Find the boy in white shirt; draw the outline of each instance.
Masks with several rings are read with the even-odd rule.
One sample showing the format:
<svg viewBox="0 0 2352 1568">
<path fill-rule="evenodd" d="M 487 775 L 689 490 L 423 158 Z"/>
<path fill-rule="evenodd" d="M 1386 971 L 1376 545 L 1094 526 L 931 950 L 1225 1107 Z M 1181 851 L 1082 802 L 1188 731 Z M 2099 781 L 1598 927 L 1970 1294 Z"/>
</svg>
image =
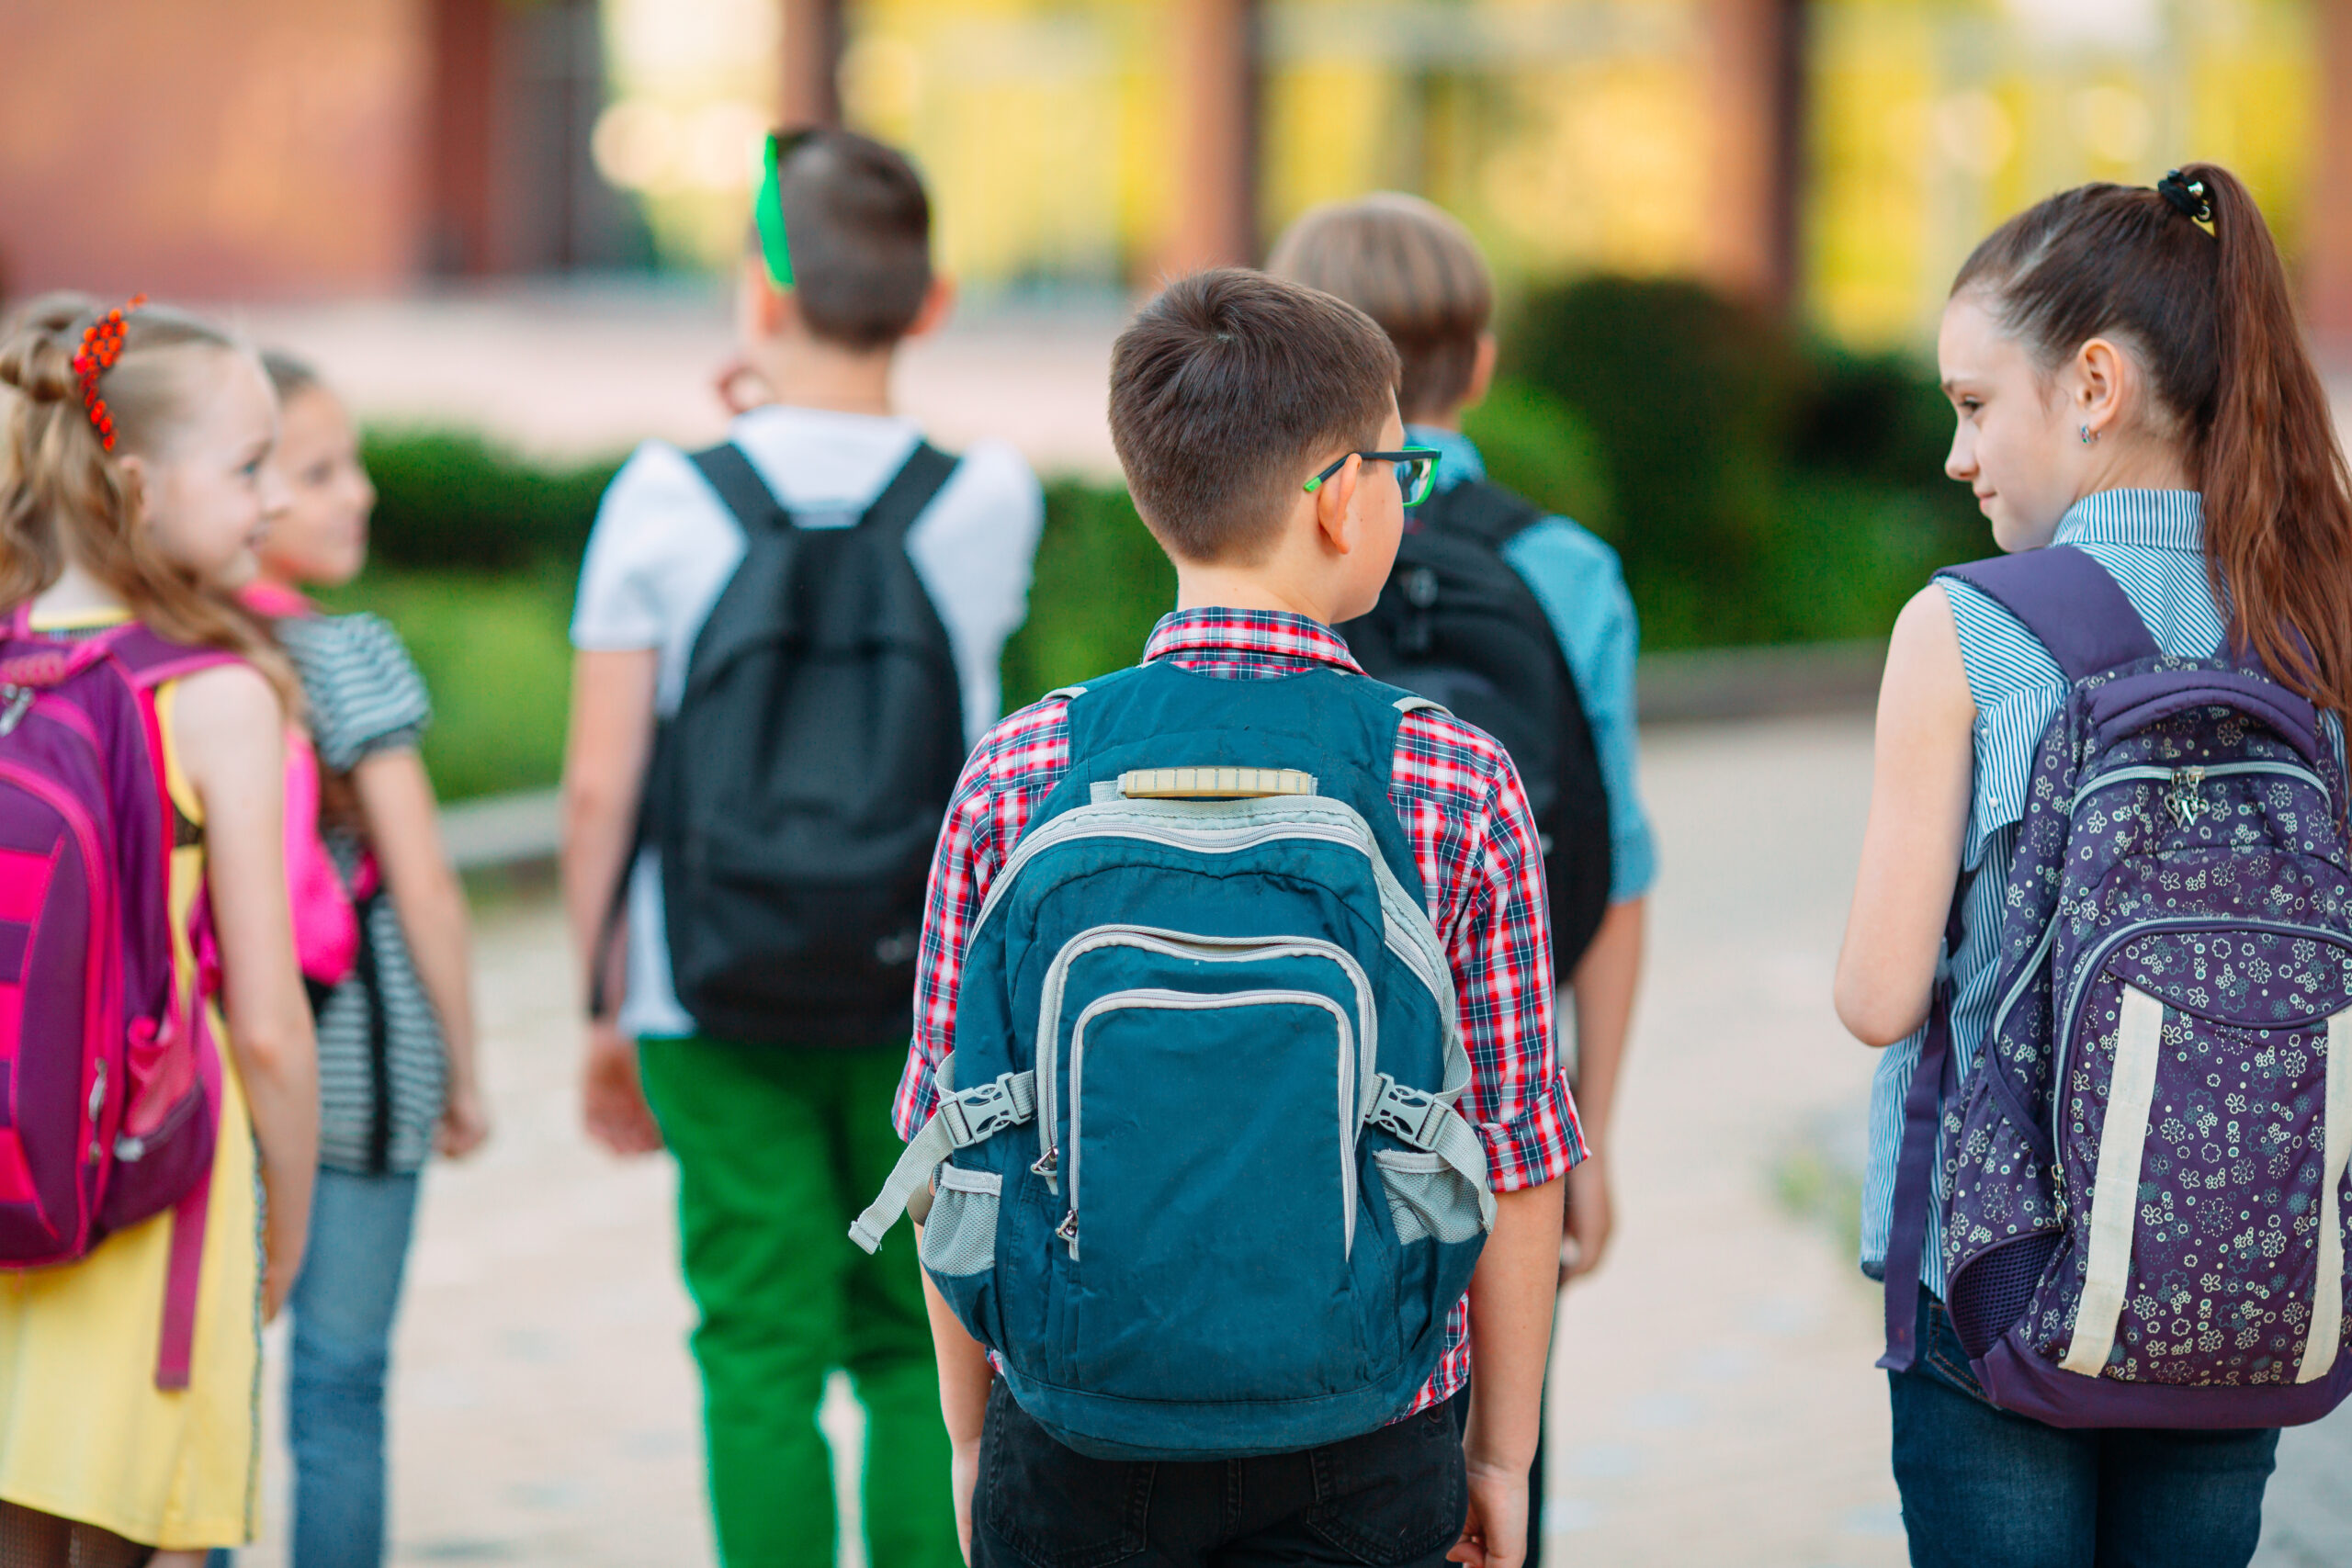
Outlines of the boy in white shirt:
<svg viewBox="0 0 2352 1568">
<path fill-rule="evenodd" d="M 667 908 L 660 831 L 635 830 L 658 726 L 674 726 L 705 625 L 760 547 L 739 513 L 771 503 L 804 538 L 899 505 L 904 558 L 945 636 L 932 711 L 963 719 L 933 750 L 955 761 L 997 716 L 1002 642 L 1022 623 L 1043 500 L 1026 462 L 1004 443 L 978 442 L 951 469 L 891 408 L 888 384 L 898 344 L 944 320 L 953 291 L 929 263 L 929 206 L 918 175 L 899 152 L 852 133 L 826 130 L 775 138 L 738 298 L 741 364 L 729 390 L 756 384 L 775 399 L 733 419 L 727 446 L 691 457 L 659 440 L 642 446 L 607 490 L 587 549 L 572 631 L 577 655 L 565 782 L 564 883 L 577 952 L 608 1002 L 589 1022 L 583 1094 L 589 1134 L 616 1153 L 671 1148 L 679 1161 L 684 1272 L 702 1315 L 693 1341 L 705 1388 L 710 1490 L 721 1558 L 734 1568 L 830 1558 L 834 1521 L 828 1452 L 812 1418 L 829 1370 L 846 1367 L 868 1412 L 865 1526 L 875 1568 L 957 1562 L 933 1356 L 912 1249 L 866 1258 L 844 1238 L 845 1226 L 898 1155 L 888 1112 L 910 1025 L 911 990 L 853 1014 L 690 1010 L 693 976 L 673 976 L 673 927 L 704 913 Z M 700 754 L 671 761 L 670 775 L 725 763 Z M 908 482 L 930 460 L 930 483 Z"/>
</svg>

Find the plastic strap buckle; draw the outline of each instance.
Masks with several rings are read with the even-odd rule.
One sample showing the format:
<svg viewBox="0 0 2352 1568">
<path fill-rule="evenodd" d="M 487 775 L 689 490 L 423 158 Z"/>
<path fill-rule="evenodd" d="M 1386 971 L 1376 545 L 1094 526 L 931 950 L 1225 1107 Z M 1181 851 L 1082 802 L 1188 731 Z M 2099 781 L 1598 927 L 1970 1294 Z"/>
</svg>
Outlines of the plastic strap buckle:
<svg viewBox="0 0 2352 1568">
<path fill-rule="evenodd" d="M 1453 1114 L 1450 1105 L 1434 1094 L 1400 1086 L 1386 1075 L 1381 1075 L 1382 1091 L 1372 1115 L 1374 1123 L 1418 1149 L 1428 1151 L 1435 1148 L 1447 1115 Z"/>
</svg>

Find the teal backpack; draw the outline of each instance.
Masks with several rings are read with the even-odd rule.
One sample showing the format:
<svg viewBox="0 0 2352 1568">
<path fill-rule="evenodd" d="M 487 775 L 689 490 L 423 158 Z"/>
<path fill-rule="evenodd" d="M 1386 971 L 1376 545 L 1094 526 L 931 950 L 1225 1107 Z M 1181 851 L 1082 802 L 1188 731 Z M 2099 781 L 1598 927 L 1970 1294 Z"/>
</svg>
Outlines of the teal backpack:
<svg viewBox="0 0 2352 1568">
<path fill-rule="evenodd" d="M 1403 1414 L 1432 1372 L 1495 1213 L 1483 1145 L 1453 1104 L 1469 1081 L 1450 968 L 1387 790 L 1398 722 L 1428 701 L 1334 668 L 1266 680 L 1219 679 L 1158 661 L 1068 692 L 1072 768 L 1036 812 L 989 889 L 967 946 L 955 1037 L 939 1107 L 851 1235 L 869 1251 L 912 1199 L 923 1264 L 967 1328 L 998 1356 L 1009 1390 L 1025 1412 L 1071 1449 L 1100 1458 L 1195 1460 L 1297 1450 L 1363 1434 Z"/>
</svg>

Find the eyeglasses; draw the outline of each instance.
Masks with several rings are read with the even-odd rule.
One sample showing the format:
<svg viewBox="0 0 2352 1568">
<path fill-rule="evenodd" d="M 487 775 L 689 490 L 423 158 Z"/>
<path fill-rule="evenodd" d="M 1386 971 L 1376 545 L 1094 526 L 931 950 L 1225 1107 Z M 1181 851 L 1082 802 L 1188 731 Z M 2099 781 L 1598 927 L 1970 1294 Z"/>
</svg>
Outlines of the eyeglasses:
<svg viewBox="0 0 2352 1568">
<path fill-rule="evenodd" d="M 792 289 L 795 280 L 781 201 L 780 167 L 803 144 L 820 132 L 812 127 L 771 133 L 765 140 L 753 211 L 763 259 L 773 286 L 781 292 Z"/>
<path fill-rule="evenodd" d="M 1312 493 L 1343 467 L 1349 457 L 1362 457 L 1365 462 L 1385 461 L 1391 464 L 1407 507 L 1418 506 L 1430 494 L 1441 453 L 1436 448 L 1412 447 L 1395 451 L 1360 451 L 1342 455 L 1304 484 L 1304 491 Z"/>
</svg>

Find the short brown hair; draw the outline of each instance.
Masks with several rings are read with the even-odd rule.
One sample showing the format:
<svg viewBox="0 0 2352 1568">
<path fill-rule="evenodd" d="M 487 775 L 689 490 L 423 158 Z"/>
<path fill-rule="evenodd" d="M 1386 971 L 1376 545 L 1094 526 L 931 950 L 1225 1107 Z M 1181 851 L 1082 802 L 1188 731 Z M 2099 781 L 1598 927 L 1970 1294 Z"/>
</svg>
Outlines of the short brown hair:
<svg viewBox="0 0 2352 1568">
<path fill-rule="evenodd" d="M 1229 267 L 1195 273 L 1169 285 L 1121 334 L 1113 348 L 1109 417 L 1114 442 L 1139 513 L 1165 549 L 1184 560 L 1248 562 L 1262 557 L 1288 511 L 1289 498 L 1309 475 L 1308 463 L 1338 446 L 1373 446 L 1391 411 L 1397 373 L 1396 353 L 1374 320 L 1338 298 L 1250 269 Z"/>
<path fill-rule="evenodd" d="M 1447 414 L 1469 393 L 1481 337 L 1494 309 L 1492 278 L 1476 242 L 1457 219 L 1417 196 L 1381 192 L 1352 202 L 1318 207 L 1303 215 L 1277 243 L 1267 270 L 1342 298 L 1369 314 L 1389 336 L 1401 359 L 1400 407 L 1408 420 Z"/>
<path fill-rule="evenodd" d="M 777 133 L 788 144 L 778 169 L 778 187 L 789 247 L 794 299 L 811 334 L 842 346 L 868 351 L 888 346 L 903 337 L 919 315 L 933 277 L 930 251 L 931 208 L 922 179 L 903 153 L 872 139 L 844 130 L 821 129 Z M 751 235 L 751 254 L 760 254 L 756 224 Z"/>
</svg>

